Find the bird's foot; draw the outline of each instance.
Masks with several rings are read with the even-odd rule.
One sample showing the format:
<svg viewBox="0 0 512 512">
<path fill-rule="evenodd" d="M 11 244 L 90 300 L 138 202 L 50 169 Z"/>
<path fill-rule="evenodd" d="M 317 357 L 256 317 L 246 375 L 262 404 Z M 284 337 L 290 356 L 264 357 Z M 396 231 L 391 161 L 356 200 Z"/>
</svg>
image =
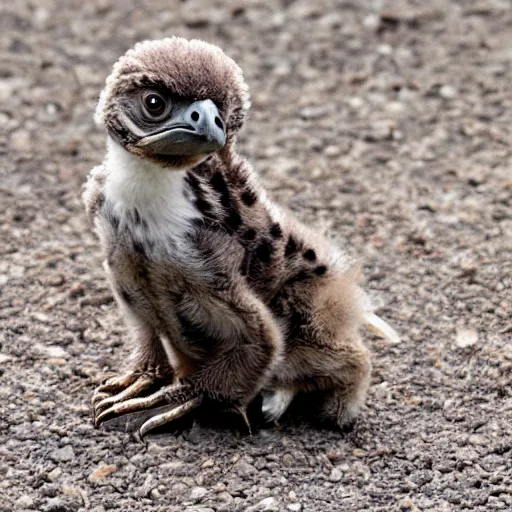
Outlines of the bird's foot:
<svg viewBox="0 0 512 512">
<path fill-rule="evenodd" d="M 133 381 L 127 378 L 124 382 L 129 382 L 128 387 L 116 394 L 93 404 L 95 427 L 109 420 L 131 413 L 144 413 L 144 422 L 136 428 L 138 434 L 141 439 L 150 431 L 183 416 L 201 403 L 202 396 L 194 390 L 193 386 L 187 383 L 180 382 L 164 385 L 153 393 L 145 396 L 138 396 L 149 388 L 155 382 L 146 375 L 141 375 Z M 112 385 L 109 381 L 103 386 Z"/>
<path fill-rule="evenodd" d="M 110 378 L 97 387 L 92 396 L 92 410 L 94 423 L 97 424 L 97 419 L 100 414 L 113 405 L 139 396 L 149 391 L 151 387 L 168 383 L 173 380 L 173 372 L 167 367 L 154 366 L 144 369 L 140 369 L 129 371 L 121 375 Z"/>
</svg>

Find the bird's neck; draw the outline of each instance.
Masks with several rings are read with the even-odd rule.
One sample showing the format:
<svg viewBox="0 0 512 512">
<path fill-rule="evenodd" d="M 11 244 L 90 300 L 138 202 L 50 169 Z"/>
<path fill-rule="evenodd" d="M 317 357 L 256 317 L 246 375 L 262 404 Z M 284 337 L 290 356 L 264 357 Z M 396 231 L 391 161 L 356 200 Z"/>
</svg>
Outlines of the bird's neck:
<svg viewBox="0 0 512 512">
<path fill-rule="evenodd" d="M 121 204 L 127 207 L 136 207 L 145 206 L 158 200 L 159 197 L 169 197 L 169 193 L 176 193 L 181 194 L 186 170 L 168 171 L 154 163 L 135 156 L 109 138 L 107 144 L 107 156 L 105 162 L 107 172 L 106 193 L 108 198 L 117 204 Z"/>
<path fill-rule="evenodd" d="M 137 157 L 109 138 L 107 145 L 107 156 L 105 162 L 107 177 L 105 188 L 105 197 L 121 220 L 130 218 L 135 212 L 151 227 L 155 237 L 162 236 L 161 230 L 170 229 L 173 225 L 175 233 L 185 231 L 194 218 L 198 218 L 198 213 L 194 206 L 189 200 L 185 192 L 185 177 L 188 170 L 166 170 L 156 164 Z"/>
</svg>

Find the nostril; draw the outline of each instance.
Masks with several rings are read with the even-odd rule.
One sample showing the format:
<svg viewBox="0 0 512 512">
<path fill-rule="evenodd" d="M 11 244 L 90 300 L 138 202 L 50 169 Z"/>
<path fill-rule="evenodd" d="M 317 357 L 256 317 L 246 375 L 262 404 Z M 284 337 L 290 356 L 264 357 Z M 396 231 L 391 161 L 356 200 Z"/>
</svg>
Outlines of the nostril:
<svg viewBox="0 0 512 512">
<path fill-rule="evenodd" d="M 199 120 L 200 116 L 198 112 L 197 111 L 193 111 L 191 114 L 191 119 L 195 122 L 197 122 Z"/>
<path fill-rule="evenodd" d="M 223 124 L 221 119 L 217 116 L 215 118 L 215 123 L 219 128 L 223 129 Z"/>
</svg>

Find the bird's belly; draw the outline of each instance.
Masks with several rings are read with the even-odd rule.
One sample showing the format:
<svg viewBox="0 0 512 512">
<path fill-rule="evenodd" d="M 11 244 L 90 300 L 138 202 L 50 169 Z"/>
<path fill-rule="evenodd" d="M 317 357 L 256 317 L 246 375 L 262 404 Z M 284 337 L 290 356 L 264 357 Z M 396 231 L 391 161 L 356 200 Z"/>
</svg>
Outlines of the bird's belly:
<svg viewBox="0 0 512 512">
<path fill-rule="evenodd" d="M 243 328 L 243 324 L 225 296 L 223 287 L 229 279 L 228 275 L 212 277 L 212 268 L 199 268 L 185 261 L 167 259 L 163 262 L 126 250 L 121 242 L 111 248 L 106 263 L 106 267 L 114 294 L 123 307 L 153 327 L 168 339 L 175 350 L 194 360 L 201 360 L 220 343 L 234 342 Z"/>
</svg>

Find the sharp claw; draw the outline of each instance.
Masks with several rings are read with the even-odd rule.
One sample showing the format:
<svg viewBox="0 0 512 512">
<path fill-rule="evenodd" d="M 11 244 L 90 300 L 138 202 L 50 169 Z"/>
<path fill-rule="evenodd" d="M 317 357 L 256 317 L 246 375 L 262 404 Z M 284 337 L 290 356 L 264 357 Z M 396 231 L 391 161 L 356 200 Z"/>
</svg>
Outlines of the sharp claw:
<svg viewBox="0 0 512 512">
<path fill-rule="evenodd" d="M 97 389 L 94 393 L 92 398 L 91 401 L 93 407 L 99 402 L 110 396 L 108 393 L 98 391 Z"/>
<path fill-rule="evenodd" d="M 225 413 L 237 415 L 241 416 L 243 420 L 243 423 L 249 435 L 252 435 L 252 430 L 250 422 L 248 418 L 247 411 L 247 407 L 245 406 L 232 403 L 225 403 L 221 410 Z"/>
<path fill-rule="evenodd" d="M 96 418 L 96 422 L 100 423 L 106 419 L 109 415 L 117 416 L 154 407 L 159 405 L 163 402 L 168 402 L 173 399 L 173 394 L 181 390 L 186 389 L 187 388 L 180 383 L 167 386 L 146 397 L 134 398 L 115 403 L 111 406 L 100 413 Z"/>
<path fill-rule="evenodd" d="M 142 441 L 145 435 L 150 431 L 165 424 L 175 420 L 183 416 L 201 404 L 201 397 L 195 397 L 188 401 L 163 413 L 154 416 L 146 421 L 140 428 L 138 432 L 139 437 Z"/>
<path fill-rule="evenodd" d="M 113 396 L 109 396 L 96 403 L 94 402 L 95 423 L 98 424 L 98 420 L 103 410 L 117 403 L 122 402 L 135 397 L 142 392 L 149 388 L 153 382 L 153 378 L 148 375 L 143 375 L 121 392 Z"/>
<path fill-rule="evenodd" d="M 247 428 L 249 436 L 250 435 L 252 435 L 252 430 L 247 414 L 246 408 L 242 407 L 237 407 L 237 410 L 238 412 L 242 417 Z"/>
<path fill-rule="evenodd" d="M 167 404 L 178 404 L 170 410 L 167 408 L 168 415 L 163 417 L 161 413 L 153 413 L 155 418 L 160 418 L 161 424 L 166 423 L 185 414 L 190 409 L 197 406 L 201 399 L 197 397 L 197 394 L 190 384 L 178 382 L 173 384 L 164 386 L 149 396 L 136 397 L 136 395 L 146 390 L 155 381 L 147 375 L 141 377 L 128 388 L 114 396 L 110 396 L 96 404 L 94 408 L 94 422 L 96 426 L 108 420 L 130 413 L 135 413 L 161 406 Z M 152 417 L 142 425 L 148 424 L 142 435 L 156 427 L 151 424 Z M 180 405 L 186 405 L 183 409 Z M 172 415 L 170 411 L 175 411 Z"/>
<path fill-rule="evenodd" d="M 140 372 L 131 371 L 127 373 L 120 376 L 115 376 L 110 378 L 105 381 L 97 388 L 97 392 L 102 392 L 111 393 L 121 389 L 125 388 L 130 385 L 134 382 L 141 376 Z"/>
</svg>

